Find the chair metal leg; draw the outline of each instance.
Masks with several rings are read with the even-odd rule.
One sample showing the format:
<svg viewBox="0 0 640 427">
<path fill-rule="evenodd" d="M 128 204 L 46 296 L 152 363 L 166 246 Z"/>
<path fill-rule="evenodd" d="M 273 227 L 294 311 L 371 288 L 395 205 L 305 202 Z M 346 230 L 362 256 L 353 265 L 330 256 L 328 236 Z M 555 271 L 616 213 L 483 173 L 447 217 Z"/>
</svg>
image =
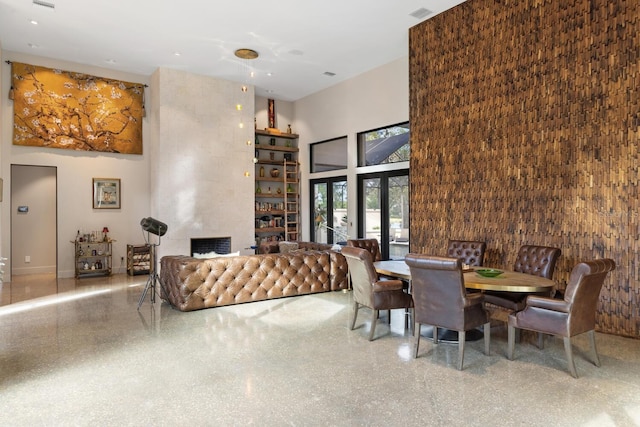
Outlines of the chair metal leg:
<svg viewBox="0 0 640 427">
<path fill-rule="evenodd" d="M 595 339 L 595 332 L 596 331 L 592 330 L 587 332 L 589 338 L 591 350 L 592 352 L 592 359 L 595 366 L 599 367 L 602 365 L 601 364 L 597 351 Z"/>
<path fill-rule="evenodd" d="M 417 323 L 414 323 L 414 358 L 417 358 L 419 345 L 420 341 L 420 334 L 421 324 Z"/>
<path fill-rule="evenodd" d="M 484 336 L 485 354 L 486 355 L 490 355 L 490 323 L 486 323 L 483 327 Z"/>
<path fill-rule="evenodd" d="M 355 326 L 357 316 L 358 312 L 360 306 L 359 303 L 354 300 L 353 311 L 353 317 L 351 327 L 350 329 L 353 330 Z"/>
<path fill-rule="evenodd" d="M 391 310 L 387 310 L 388 320 L 388 324 L 391 324 Z"/>
<path fill-rule="evenodd" d="M 438 342 L 438 328 L 435 326 L 433 326 L 433 340 L 434 344 L 437 344 Z"/>
<path fill-rule="evenodd" d="M 515 343 L 515 336 L 516 334 L 515 327 L 510 325 L 508 327 L 508 340 L 507 357 L 509 360 L 513 360 Z"/>
<path fill-rule="evenodd" d="M 563 337 L 564 345 L 568 364 L 568 368 L 571 374 L 574 378 L 578 378 L 574 362 L 572 350 L 571 339 L 570 337 Z"/>
<path fill-rule="evenodd" d="M 369 341 L 372 341 L 373 339 L 376 325 L 379 312 L 379 310 L 373 310 L 373 315 L 371 321 L 370 333 L 369 337 Z"/>
<path fill-rule="evenodd" d="M 462 370 L 463 366 L 464 352 L 465 348 L 466 336 L 466 332 L 464 331 L 458 331 L 459 354 L 458 363 L 458 370 Z"/>
<path fill-rule="evenodd" d="M 539 349 L 543 349 L 544 347 L 544 335 L 542 332 L 538 332 L 538 347 Z"/>
</svg>

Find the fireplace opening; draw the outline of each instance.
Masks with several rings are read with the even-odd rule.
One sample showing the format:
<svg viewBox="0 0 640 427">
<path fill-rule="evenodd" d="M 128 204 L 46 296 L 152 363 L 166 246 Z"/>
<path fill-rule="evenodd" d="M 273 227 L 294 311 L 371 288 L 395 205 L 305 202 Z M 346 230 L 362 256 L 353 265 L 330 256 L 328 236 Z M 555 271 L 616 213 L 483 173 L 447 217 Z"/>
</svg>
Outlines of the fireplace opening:
<svg viewBox="0 0 640 427">
<path fill-rule="evenodd" d="M 215 237 L 213 238 L 191 238 L 191 256 L 197 253 L 202 254 L 213 252 L 217 254 L 229 254 L 231 250 L 231 237 Z"/>
</svg>

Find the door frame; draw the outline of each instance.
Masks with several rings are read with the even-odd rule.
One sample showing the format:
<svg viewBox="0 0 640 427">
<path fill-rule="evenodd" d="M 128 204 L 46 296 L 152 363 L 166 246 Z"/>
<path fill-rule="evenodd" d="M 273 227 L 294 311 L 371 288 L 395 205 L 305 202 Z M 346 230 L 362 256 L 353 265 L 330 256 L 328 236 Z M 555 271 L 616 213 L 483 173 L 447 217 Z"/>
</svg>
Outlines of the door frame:
<svg viewBox="0 0 640 427">
<path fill-rule="evenodd" d="M 365 194 L 363 186 L 364 180 L 380 178 L 380 207 L 381 211 L 380 238 L 380 248 L 382 259 L 385 260 L 389 259 L 389 234 L 390 228 L 389 219 L 389 178 L 401 176 L 407 176 L 408 180 L 410 179 L 409 168 L 385 171 L 366 173 L 357 175 L 357 194 L 358 236 L 365 236 L 366 231 L 365 229 L 366 223 L 365 219 L 366 209 L 364 196 Z"/>
</svg>

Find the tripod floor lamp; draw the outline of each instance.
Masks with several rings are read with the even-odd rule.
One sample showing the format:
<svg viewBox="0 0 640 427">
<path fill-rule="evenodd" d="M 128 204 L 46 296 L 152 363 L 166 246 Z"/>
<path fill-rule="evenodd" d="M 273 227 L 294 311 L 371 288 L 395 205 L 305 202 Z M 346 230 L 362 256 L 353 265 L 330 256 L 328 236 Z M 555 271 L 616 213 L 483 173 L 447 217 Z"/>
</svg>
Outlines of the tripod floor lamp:
<svg viewBox="0 0 640 427">
<path fill-rule="evenodd" d="M 144 234 L 146 231 L 145 240 L 146 245 L 149 246 L 150 258 L 150 274 L 138 303 L 138 310 L 139 310 L 146 296 L 147 292 L 151 289 L 150 299 L 152 304 L 155 303 L 156 284 L 160 283 L 160 288 L 163 289 L 157 273 L 157 248 L 161 242 L 161 237 L 166 233 L 168 228 L 166 224 L 150 217 L 141 219 L 140 224 Z M 157 236 L 157 242 L 153 243 L 151 241 L 151 234 Z"/>
</svg>

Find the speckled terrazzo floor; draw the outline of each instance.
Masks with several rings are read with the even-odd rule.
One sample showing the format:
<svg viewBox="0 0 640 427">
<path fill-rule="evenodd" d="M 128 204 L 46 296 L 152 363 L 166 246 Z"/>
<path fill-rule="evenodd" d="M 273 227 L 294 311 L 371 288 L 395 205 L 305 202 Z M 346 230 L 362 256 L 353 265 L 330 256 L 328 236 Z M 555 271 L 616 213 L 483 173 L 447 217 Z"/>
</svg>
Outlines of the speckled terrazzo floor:
<svg viewBox="0 0 640 427">
<path fill-rule="evenodd" d="M 516 348 L 516 361 L 506 360 L 506 330 L 499 326 L 492 329 L 491 356 L 482 354 L 482 341 L 467 343 L 464 371 L 456 371 L 457 345 L 422 342 L 419 359 L 411 358 L 411 338 L 404 331 L 401 311 L 394 311 L 390 328 L 385 317 L 379 319 L 375 342 L 367 341 L 370 313 L 363 311 L 353 332 L 348 329 L 351 310 L 351 294 L 339 292 L 321 294 L 182 313 L 157 300 L 153 306 L 147 300 L 138 313 L 136 306 L 146 278 L 117 275 L 107 280 L 92 280 L 69 291 L 0 307 L 0 426 L 426 426 L 640 426 L 640 340 L 596 334 L 602 365 L 599 369 L 588 362 L 587 339 L 577 338 L 575 354 L 579 380 L 567 373 L 562 340 L 549 338 L 543 351 L 536 348 L 534 336 L 525 334 Z"/>
</svg>

